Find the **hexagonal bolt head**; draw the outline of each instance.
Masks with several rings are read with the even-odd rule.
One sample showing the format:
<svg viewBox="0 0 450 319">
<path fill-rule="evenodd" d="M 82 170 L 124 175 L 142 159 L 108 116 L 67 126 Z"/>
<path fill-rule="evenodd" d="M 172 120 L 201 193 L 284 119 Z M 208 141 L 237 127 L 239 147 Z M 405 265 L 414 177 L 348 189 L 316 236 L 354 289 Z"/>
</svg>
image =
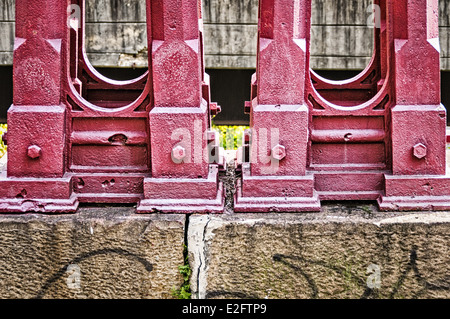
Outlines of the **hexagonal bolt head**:
<svg viewBox="0 0 450 319">
<path fill-rule="evenodd" d="M 283 146 L 279 144 L 274 147 L 273 147 L 271 155 L 274 159 L 279 160 L 281 160 L 286 157 L 286 148 Z"/>
<path fill-rule="evenodd" d="M 42 151 L 40 147 L 36 145 L 32 145 L 28 147 L 27 152 L 28 157 L 32 158 L 30 159 L 35 159 L 39 158 L 42 154 Z"/>
<path fill-rule="evenodd" d="M 426 157 L 427 153 L 427 148 L 424 144 L 420 143 L 417 143 L 413 148 L 413 154 L 417 159 L 421 159 L 425 157 Z"/>
<path fill-rule="evenodd" d="M 180 163 L 186 156 L 186 150 L 183 146 L 179 145 L 176 145 L 172 150 L 172 158 L 176 163 Z"/>
</svg>

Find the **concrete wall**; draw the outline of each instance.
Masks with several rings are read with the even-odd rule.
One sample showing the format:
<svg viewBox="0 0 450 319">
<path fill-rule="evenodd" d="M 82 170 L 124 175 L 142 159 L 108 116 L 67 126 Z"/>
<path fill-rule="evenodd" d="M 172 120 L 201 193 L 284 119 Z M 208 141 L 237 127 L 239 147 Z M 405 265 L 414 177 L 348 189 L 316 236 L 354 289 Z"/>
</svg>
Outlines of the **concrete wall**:
<svg viewBox="0 0 450 319">
<path fill-rule="evenodd" d="M 239 214 L 229 213 L 221 215 L 136 215 L 133 207 L 83 207 L 76 214 L 50 216 L 33 214 L 0 216 L 0 299 L 25 298 L 114 298 L 173 298 L 172 289 L 181 287 L 183 280 L 177 268 L 184 263 L 183 248 L 187 245 L 192 276 L 190 280 L 193 298 L 262 298 L 280 299 L 291 298 L 450 298 L 450 212 L 406 213 L 380 213 L 370 204 L 325 205 L 321 213 L 287 214 Z"/>
<path fill-rule="evenodd" d="M 353 1 L 347 0 L 313 0 L 312 29 L 313 44 L 312 49 L 312 66 L 316 69 L 363 69 L 369 60 L 372 50 L 371 29 L 367 27 L 367 21 L 371 14 L 367 10 L 372 0 Z M 86 24 L 87 40 L 87 50 L 92 63 L 96 66 L 121 67 L 134 66 L 141 67 L 146 65 L 145 50 L 147 46 L 145 32 L 145 0 L 126 0 L 122 1 L 102 0 L 87 0 Z M 203 0 L 203 12 L 205 39 L 205 58 L 207 68 L 251 69 L 255 67 L 258 0 Z M 12 64 L 12 52 L 14 37 L 14 0 L 0 0 L 0 65 Z M 450 70 L 450 0 L 440 0 L 440 31 L 442 55 L 442 70 Z"/>
<path fill-rule="evenodd" d="M 194 298 L 316 299 L 376 298 L 450 298 L 450 232 L 450 212 L 417 214 L 412 213 L 396 214 L 378 213 L 372 205 L 328 205 L 318 214 L 256 214 L 213 216 L 190 216 L 188 241 L 193 271 L 192 285 Z"/>
<path fill-rule="evenodd" d="M 183 281 L 178 269 L 183 263 L 185 216 L 179 215 L 136 215 L 133 208 L 123 207 L 99 207 L 97 208 L 81 209 L 74 215 L 63 215 L 51 216 L 30 214 L 26 215 L 0 215 L 0 298 L 4 299 L 27 298 L 81 298 L 172 298 L 172 288 L 179 288 Z"/>
</svg>

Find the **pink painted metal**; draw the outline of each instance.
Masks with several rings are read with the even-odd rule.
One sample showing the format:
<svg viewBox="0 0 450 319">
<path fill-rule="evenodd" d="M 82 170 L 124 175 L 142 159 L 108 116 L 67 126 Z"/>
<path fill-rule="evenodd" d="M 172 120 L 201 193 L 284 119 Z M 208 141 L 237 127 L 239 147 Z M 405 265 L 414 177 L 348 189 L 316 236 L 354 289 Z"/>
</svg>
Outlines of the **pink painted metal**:
<svg viewBox="0 0 450 319">
<path fill-rule="evenodd" d="M 149 70 L 139 78 L 128 81 L 116 81 L 105 78 L 90 65 L 84 47 L 84 22 L 85 0 L 16 0 L 16 35 L 14 51 L 14 102 L 8 113 L 8 158 L 7 171 L 0 176 L 0 212 L 74 212 L 80 202 L 111 203 L 137 203 L 137 212 L 221 212 L 223 208 L 223 186 L 218 180 L 218 171 L 224 168 L 224 160 L 220 155 L 217 136 L 211 129 L 211 117 L 221 109 L 217 104 L 210 102 L 209 79 L 204 70 L 200 0 L 146 0 L 147 32 L 149 48 Z M 73 14 L 73 8 L 79 8 L 82 14 L 78 17 Z"/>
<path fill-rule="evenodd" d="M 374 28 L 375 49 L 371 62 L 357 77 L 343 81 L 331 81 L 323 78 L 310 69 L 311 0 L 260 0 L 257 69 L 252 79 L 251 102 L 246 103 L 245 110 L 250 113 L 251 129 L 245 133 L 244 144 L 236 160 L 242 171 L 242 178 L 238 180 L 235 198 L 235 210 L 239 212 L 296 211 L 319 211 L 321 200 L 377 200 L 381 210 L 411 210 L 450 209 L 450 176 L 445 172 L 446 112 L 440 101 L 440 77 L 437 0 L 398 1 L 374 0 L 381 10 L 380 28 Z M 274 155 L 273 149 L 281 147 L 283 156 Z"/>
</svg>

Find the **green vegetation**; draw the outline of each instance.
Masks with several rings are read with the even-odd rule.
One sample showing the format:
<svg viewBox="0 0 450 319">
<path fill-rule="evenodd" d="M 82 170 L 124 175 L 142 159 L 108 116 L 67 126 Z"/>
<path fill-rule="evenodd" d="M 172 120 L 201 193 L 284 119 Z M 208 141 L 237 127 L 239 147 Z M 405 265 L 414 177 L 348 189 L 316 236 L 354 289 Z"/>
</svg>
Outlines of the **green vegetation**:
<svg viewBox="0 0 450 319">
<path fill-rule="evenodd" d="M 372 208 L 371 210 L 370 206 L 366 205 L 362 205 L 364 206 L 361 206 L 361 208 L 364 212 L 369 214 L 370 216 L 372 213 Z"/>
<path fill-rule="evenodd" d="M 172 295 L 178 299 L 191 299 L 190 279 L 192 272 L 191 268 L 190 268 L 188 260 L 187 248 L 185 245 L 184 252 L 185 257 L 184 264 L 185 265 L 179 266 L 178 267 L 179 273 L 181 274 L 183 279 L 183 283 L 179 289 L 173 288 L 172 289 Z"/>
<path fill-rule="evenodd" d="M 182 276 L 184 280 L 183 284 L 182 285 L 179 289 L 172 289 L 172 295 L 178 299 L 190 299 L 191 297 L 190 282 L 189 282 L 192 271 L 189 266 L 190 265 L 185 265 L 181 266 L 178 266 L 179 271 Z"/>
<path fill-rule="evenodd" d="M 3 143 L 2 136 L 5 131 L 6 133 L 7 127 L 7 125 L 5 124 L 0 124 L 0 159 L 6 152 L 7 148 L 5 144 Z"/>
<path fill-rule="evenodd" d="M 250 128 L 247 126 L 221 126 L 213 125 L 212 128 L 217 131 L 218 131 L 220 135 L 219 139 L 220 143 L 220 146 L 227 150 L 235 150 L 242 145 L 242 141 L 244 130 Z"/>
</svg>

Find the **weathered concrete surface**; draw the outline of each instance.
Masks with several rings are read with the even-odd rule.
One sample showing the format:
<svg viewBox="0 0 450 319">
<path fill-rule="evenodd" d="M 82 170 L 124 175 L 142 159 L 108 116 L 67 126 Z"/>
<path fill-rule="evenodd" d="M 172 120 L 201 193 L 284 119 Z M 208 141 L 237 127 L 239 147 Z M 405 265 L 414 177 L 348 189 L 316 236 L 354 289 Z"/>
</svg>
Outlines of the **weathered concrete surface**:
<svg viewBox="0 0 450 319">
<path fill-rule="evenodd" d="M 191 282 L 194 297 L 199 298 L 432 298 L 450 298 L 450 212 L 410 213 L 378 213 L 373 205 L 352 205 L 328 204 L 318 213 L 296 214 L 231 214 L 208 216 L 194 215 L 190 217 L 188 233 L 188 245 L 193 276 Z"/>
<path fill-rule="evenodd" d="M 185 215 L 136 215 L 134 207 L 96 207 L 94 208 L 81 208 L 77 214 L 52 216 L 32 214 L 26 215 L 0 215 L 0 298 L 8 299 L 15 298 L 172 298 L 171 288 L 179 288 L 183 281 L 178 271 L 178 266 L 183 264 Z"/>
</svg>

